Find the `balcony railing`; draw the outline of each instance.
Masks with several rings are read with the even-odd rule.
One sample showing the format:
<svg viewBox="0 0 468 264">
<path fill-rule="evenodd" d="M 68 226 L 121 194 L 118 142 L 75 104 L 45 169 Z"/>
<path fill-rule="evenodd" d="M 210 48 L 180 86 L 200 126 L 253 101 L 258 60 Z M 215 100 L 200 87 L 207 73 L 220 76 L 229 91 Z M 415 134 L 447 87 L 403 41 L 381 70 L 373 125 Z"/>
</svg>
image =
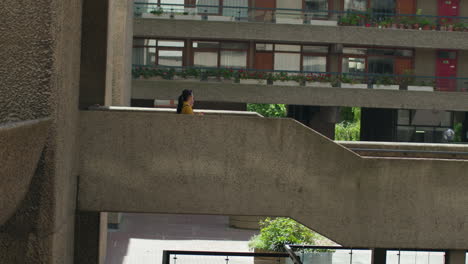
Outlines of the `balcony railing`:
<svg viewBox="0 0 468 264">
<path fill-rule="evenodd" d="M 247 252 L 225 252 L 203 251 L 163 251 L 163 259 L 162 264 L 176 264 L 195 263 L 218 264 L 240 264 L 247 263 L 278 264 L 352 264 L 356 263 L 363 264 L 372 264 L 372 249 L 363 248 L 326 247 L 322 246 L 296 245 L 288 245 L 284 247 L 287 253 L 269 253 Z M 387 264 L 441 264 L 445 263 L 445 252 L 441 250 L 407 249 L 388 249 L 386 253 Z"/>
<path fill-rule="evenodd" d="M 133 65 L 132 74 L 134 79 L 208 82 L 260 85 L 301 86 L 329 88 L 343 88 L 366 89 L 422 91 L 427 92 L 434 92 L 438 91 L 447 92 L 468 92 L 468 78 L 427 76 L 384 74 L 376 74 L 352 72 L 348 73 L 326 72 L 298 71 L 283 71 L 235 68 L 216 68 L 194 67 L 173 67 L 141 65 Z"/>
<path fill-rule="evenodd" d="M 323 247 L 321 246 L 297 245 L 292 245 L 284 247 L 287 249 L 289 248 L 297 257 L 301 264 L 354 264 L 352 263 L 368 264 L 372 263 L 372 250 L 364 248 Z M 409 249 L 390 249 L 386 251 L 386 264 L 445 264 L 445 252 L 441 250 Z"/>
<path fill-rule="evenodd" d="M 171 4 L 143 3 L 137 1 L 134 5 L 134 12 L 136 17 L 149 18 L 193 20 L 224 21 L 249 22 L 260 22 L 286 24 L 304 24 L 338 26 L 355 26 L 385 28 L 423 30 L 452 31 L 468 32 L 468 17 L 441 16 L 425 15 L 420 11 L 416 14 L 399 14 L 389 13 L 353 11 L 327 10 L 294 9 L 286 8 L 265 8 L 241 6 L 199 5 Z"/>
<path fill-rule="evenodd" d="M 203 251 L 163 251 L 163 259 L 162 264 L 189 264 L 194 263 L 217 264 L 234 264 L 253 263 L 256 261 L 267 264 L 277 264 L 286 263 L 290 256 L 286 253 L 265 253 L 243 252 L 225 252 Z"/>
</svg>

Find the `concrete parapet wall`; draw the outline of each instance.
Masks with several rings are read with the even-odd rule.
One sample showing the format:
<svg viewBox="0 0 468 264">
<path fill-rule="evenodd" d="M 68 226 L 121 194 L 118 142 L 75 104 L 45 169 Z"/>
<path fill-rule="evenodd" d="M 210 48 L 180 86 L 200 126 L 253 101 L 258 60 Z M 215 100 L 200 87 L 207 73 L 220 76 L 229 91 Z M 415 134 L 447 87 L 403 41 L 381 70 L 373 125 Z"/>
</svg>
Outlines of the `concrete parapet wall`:
<svg viewBox="0 0 468 264">
<path fill-rule="evenodd" d="M 81 111 L 79 210 L 90 211 L 176 213 L 201 214 L 290 216 L 344 246 L 379 248 L 411 248 L 468 249 L 468 239 L 465 232 L 468 207 L 467 178 L 468 162 L 460 161 L 361 158 L 352 152 L 293 120 L 226 116 L 195 116 L 130 112 Z"/>
</svg>

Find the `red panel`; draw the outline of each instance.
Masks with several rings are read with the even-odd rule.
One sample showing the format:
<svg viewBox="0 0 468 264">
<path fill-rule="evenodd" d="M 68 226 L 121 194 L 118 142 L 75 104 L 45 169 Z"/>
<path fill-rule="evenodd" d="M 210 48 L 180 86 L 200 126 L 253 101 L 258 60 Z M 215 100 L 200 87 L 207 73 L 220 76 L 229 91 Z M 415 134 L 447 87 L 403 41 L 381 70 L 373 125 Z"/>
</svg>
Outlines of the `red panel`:
<svg viewBox="0 0 468 264">
<path fill-rule="evenodd" d="M 413 68 L 413 63 L 412 59 L 408 58 L 396 58 L 395 61 L 395 74 L 400 75 L 408 75 L 412 73 L 410 72 Z"/>
<path fill-rule="evenodd" d="M 255 69 L 268 70 L 273 70 L 273 60 L 274 62 L 273 53 L 271 52 L 257 52 L 255 55 L 255 60 L 254 67 Z"/>
<path fill-rule="evenodd" d="M 436 64 L 436 77 L 457 77 L 457 60 L 455 51 L 439 51 Z M 436 83 L 437 85 L 437 89 L 441 91 L 456 91 L 456 79 L 437 79 Z M 445 56 L 448 54 L 453 54 L 453 56 Z"/>
<path fill-rule="evenodd" d="M 460 0 L 438 0 L 438 15 L 441 16 L 459 16 L 459 14 Z"/>
<path fill-rule="evenodd" d="M 416 5 L 415 0 L 397 0 L 397 13 L 400 14 L 415 14 L 416 12 Z"/>
<path fill-rule="evenodd" d="M 276 8 L 276 1 L 272 0 L 256 0 L 255 3 L 255 8 L 261 8 L 255 10 L 255 20 L 258 21 L 264 21 L 271 22 L 274 18 L 274 11 L 268 9 L 272 9 Z M 260 9 L 265 7 L 265 10 Z"/>
</svg>

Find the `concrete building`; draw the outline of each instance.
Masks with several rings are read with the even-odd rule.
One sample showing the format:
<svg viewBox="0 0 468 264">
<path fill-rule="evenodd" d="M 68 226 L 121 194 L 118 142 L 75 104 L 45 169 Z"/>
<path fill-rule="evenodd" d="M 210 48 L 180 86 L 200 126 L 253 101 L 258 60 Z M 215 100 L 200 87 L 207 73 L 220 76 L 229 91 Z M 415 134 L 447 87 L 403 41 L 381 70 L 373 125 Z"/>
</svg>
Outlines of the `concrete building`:
<svg viewBox="0 0 468 264">
<path fill-rule="evenodd" d="M 155 213 L 286 216 L 292 217 L 344 246 L 374 248 L 374 263 L 384 263 L 386 249 L 438 249 L 447 251 L 447 263 L 464 264 L 468 242 L 467 229 L 468 195 L 466 191 L 468 164 L 464 158 L 451 160 L 436 155 L 464 156 L 466 146 L 417 145 L 418 150 L 430 150 L 435 156 L 427 157 L 395 143 L 392 149 L 405 148 L 413 157 L 369 157 L 331 140 L 336 108 L 342 106 L 364 107 L 363 130 L 369 135 L 362 140 L 399 140 L 392 134 L 401 126 L 426 127 L 432 131 L 452 127 L 455 118 L 466 125 L 467 98 L 460 77 L 464 77 L 468 33 L 448 31 L 460 18 L 449 18 L 432 30 L 399 29 L 338 25 L 340 7 L 352 10 L 374 9 L 374 13 L 403 13 L 423 9 L 426 15 L 467 16 L 468 5 L 456 1 L 409 1 L 397 1 L 389 6 L 377 5 L 378 1 L 255 1 L 226 1 L 220 3 L 236 6 L 234 12 L 228 8 L 211 6 L 218 1 L 157 1 L 174 6 L 147 16 L 152 10 L 134 8 L 132 1 L 50 0 L 26 1 L 4 0 L 0 5 L 1 29 L 0 42 L 0 263 L 101 263 L 105 257 L 102 241 L 107 216 L 101 212 L 138 212 Z M 450 71 L 432 86 L 399 86 L 398 90 L 345 88 L 348 83 L 340 79 L 339 86 L 326 87 L 250 84 L 172 80 L 131 80 L 132 54 L 134 60 L 144 58 L 155 66 L 188 66 L 233 67 L 285 71 L 349 72 L 398 74 L 407 70 L 424 77 L 442 74 L 439 67 L 447 66 Z M 290 116 L 325 134 L 328 138 L 292 119 L 270 119 L 247 113 L 211 112 L 196 118 L 148 109 L 116 108 L 88 110 L 90 105 L 127 106 L 155 99 L 172 100 L 183 87 L 194 87 L 201 101 L 237 107 L 246 103 L 282 103 L 290 105 Z M 305 17 L 315 9 L 327 9 L 326 15 Z M 280 12 L 287 6 L 288 13 Z"/>
</svg>

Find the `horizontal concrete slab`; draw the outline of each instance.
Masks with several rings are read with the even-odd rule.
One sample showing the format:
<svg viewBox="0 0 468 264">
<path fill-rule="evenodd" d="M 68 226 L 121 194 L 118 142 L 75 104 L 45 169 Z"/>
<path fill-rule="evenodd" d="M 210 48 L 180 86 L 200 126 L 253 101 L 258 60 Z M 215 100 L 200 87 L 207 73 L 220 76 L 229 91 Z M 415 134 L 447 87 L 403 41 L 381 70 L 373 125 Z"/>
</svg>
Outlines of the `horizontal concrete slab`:
<svg viewBox="0 0 468 264">
<path fill-rule="evenodd" d="M 134 25 L 134 36 L 143 37 L 210 39 L 245 40 L 293 42 L 298 43 L 319 43 L 359 45 L 368 45 L 398 47 L 430 48 L 435 49 L 451 49 L 468 50 L 468 33 L 462 32 L 429 31 L 421 30 L 405 30 L 370 28 L 362 27 L 340 26 L 301 25 L 245 22 L 227 22 L 190 20 L 156 19 L 136 18 Z"/>
<path fill-rule="evenodd" d="M 86 211 L 135 212 L 197 214 L 286 216 L 292 217 L 342 245 L 355 247 L 461 249 L 468 248 L 466 229 L 468 222 L 468 162 L 462 161 L 361 158 L 351 151 L 293 120 L 230 116 L 197 116 L 135 112 L 99 111 L 81 111 L 79 172 L 80 176 L 78 209 Z"/>
<path fill-rule="evenodd" d="M 468 93 L 458 92 L 436 92 L 402 91 L 367 89 L 329 88 L 293 86 L 286 86 L 234 84 L 209 82 L 198 82 L 155 80 L 132 80 L 132 99 L 174 99 L 178 97 L 183 89 L 190 89 L 194 91 L 197 100 L 205 101 L 228 102 L 257 103 L 271 103 L 324 106 L 344 106 L 399 109 L 429 109 L 459 111 L 468 111 Z"/>
<path fill-rule="evenodd" d="M 376 157 L 422 158 L 443 159 L 455 159 L 468 160 L 468 145 L 464 144 L 438 144 L 416 143 L 406 143 L 384 142 L 365 142 L 335 141 L 337 143 L 352 150 L 361 156 Z"/>
</svg>

